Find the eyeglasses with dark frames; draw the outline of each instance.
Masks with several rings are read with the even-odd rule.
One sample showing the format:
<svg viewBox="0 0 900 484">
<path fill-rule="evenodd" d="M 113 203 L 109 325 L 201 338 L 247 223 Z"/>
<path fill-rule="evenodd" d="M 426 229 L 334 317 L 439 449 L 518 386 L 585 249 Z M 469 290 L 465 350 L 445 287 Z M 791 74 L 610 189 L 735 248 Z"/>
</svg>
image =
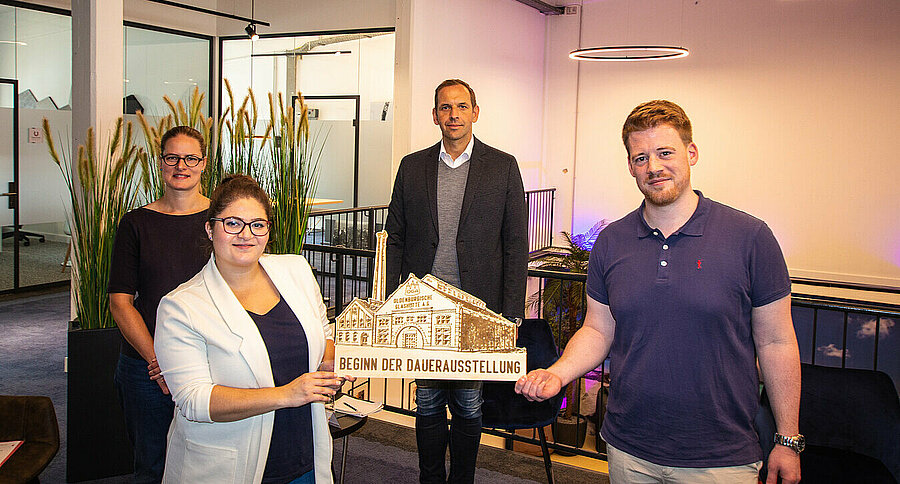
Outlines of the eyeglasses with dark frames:
<svg viewBox="0 0 900 484">
<path fill-rule="evenodd" d="M 195 155 L 191 155 L 181 156 L 173 154 L 162 155 L 162 159 L 165 164 L 169 166 L 177 166 L 180 161 L 183 161 L 187 167 L 194 167 L 198 165 L 203 158 Z"/>
<path fill-rule="evenodd" d="M 262 219 L 257 219 L 249 221 L 245 221 L 237 217 L 226 217 L 224 218 L 210 218 L 210 222 L 221 221 L 225 232 L 232 235 L 236 235 L 241 233 L 245 226 L 249 226 L 251 234 L 255 236 L 264 236 L 269 233 L 271 225 L 270 221 Z"/>
</svg>

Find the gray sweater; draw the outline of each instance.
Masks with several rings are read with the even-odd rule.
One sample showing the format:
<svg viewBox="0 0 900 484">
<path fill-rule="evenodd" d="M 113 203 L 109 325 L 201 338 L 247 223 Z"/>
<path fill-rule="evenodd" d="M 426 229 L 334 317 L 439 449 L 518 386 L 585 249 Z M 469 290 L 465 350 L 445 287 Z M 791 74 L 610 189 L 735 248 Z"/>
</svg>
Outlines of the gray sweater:
<svg viewBox="0 0 900 484">
<path fill-rule="evenodd" d="M 461 287 L 456 242 L 462 204 L 466 186 L 470 163 L 468 161 L 456 168 L 451 168 L 442 161 L 438 161 L 437 182 L 438 240 L 433 266 L 431 273 L 440 279 L 456 287 Z"/>
</svg>

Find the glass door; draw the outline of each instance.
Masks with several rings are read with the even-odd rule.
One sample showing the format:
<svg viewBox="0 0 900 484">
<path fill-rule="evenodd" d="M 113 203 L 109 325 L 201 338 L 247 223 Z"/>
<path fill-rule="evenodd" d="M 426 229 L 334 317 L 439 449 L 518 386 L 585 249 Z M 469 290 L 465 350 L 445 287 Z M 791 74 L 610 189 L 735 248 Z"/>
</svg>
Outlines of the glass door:
<svg viewBox="0 0 900 484">
<path fill-rule="evenodd" d="M 13 242 L 19 237 L 18 228 L 17 197 L 16 183 L 18 160 L 18 84 L 16 80 L 0 78 L 0 235 L 0 291 L 8 291 L 19 287 L 18 254 L 18 245 Z"/>
<path fill-rule="evenodd" d="M 330 209 L 356 207 L 358 203 L 359 135 L 360 97 L 357 95 L 303 96 L 308 109 L 312 157 L 313 162 L 318 154 L 317 173 L 316 205 L 313 209 Z"/>
</svg>

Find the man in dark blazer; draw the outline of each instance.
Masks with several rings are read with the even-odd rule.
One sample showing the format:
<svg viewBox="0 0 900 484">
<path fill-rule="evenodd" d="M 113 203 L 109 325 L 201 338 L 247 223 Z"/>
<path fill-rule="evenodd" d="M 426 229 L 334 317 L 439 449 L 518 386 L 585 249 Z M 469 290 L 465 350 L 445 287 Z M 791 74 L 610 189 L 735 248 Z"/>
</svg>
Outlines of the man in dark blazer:
<svg viewBox="0 0 900 484">
<path fill-rule="evenodd" d="M 441 82 L 435 91 L 434 123 L 441 128 L 442 140 L 429 148 L 404 156 L 396 176 L 387 221 L 386 293 L 390 294 L 412 273 L 421 278 L 429 273 L 483 300 L 490 309 L 516 321 L 524 316 L 527 269 L 527 211 L 522 180 L 515 158 L 474 138 L 471 125 L 478 120 L 479 109 L 472 88 L 459 78 Z M 416 399 L 417 403 L 416 426 L 421 483 L 448 483 L 444 465 L 444 456 L 449 442 L 451 456 L 449 482 L 473 482 L 481 428 L 481 382 L 417 380 Z M 447 432 L 446 405 L 452 413 L 451 428 Z"/>
</svg>

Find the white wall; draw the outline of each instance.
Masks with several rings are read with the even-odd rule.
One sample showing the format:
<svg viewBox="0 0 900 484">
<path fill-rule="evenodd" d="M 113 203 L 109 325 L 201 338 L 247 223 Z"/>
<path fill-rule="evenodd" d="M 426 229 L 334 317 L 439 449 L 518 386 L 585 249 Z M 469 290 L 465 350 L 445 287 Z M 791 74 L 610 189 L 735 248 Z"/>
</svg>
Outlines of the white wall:
<svg viewBox="0 0 900 484">
<path fill-rule="evenodd" d="M 46 138 L 38 143 L 29 143 L 28 129 L 32 127 L 40 128 L 43 118 L 48 118 L 57 148 L 60 154 L 68 147 L 67 140 L 60 138 L 68 136 L 71 131 L 71 112 L 28 109 L 19 109 L 19 148 L 20 210 L 19 217 L 22 224 L 36 224 L 59 223 L 65 220 L 65 212 L 70 205 L 66 185 L 58 166 L 50 158 Z"/>
<path fill-rule="evenodd" d="M 552 182 L 560 178 L 561 164 L 572 154 L 564 139 L 575 139 L 574 196 L 562 184 L 558 199 L 574 198 L 573 231 L 583 231 L 600 218 L 617 219 L 636 207 L 642 198 L 628 174 L 620 134 L 622 121 L 637 103 L 662 97 L 681 104 L 691 118 L 701 158 L 693 171 L 693 185 L 708 196 L 765 219 L 781 242 L 792 275 L 895 285 L 900 283 L 900 197 L 892 180 L 898 164 L 890 151 L 900 119 L 897 103 L 900 80 L 900 4 L 894 0 L 847 0 L 726 2 L 722 1 L 685 2 L 650 0 L 608 0 L 584 5 L 580 47 L 619 44 L 683 44 L 691 49 L 691 56 L 675 61 L 630 63 L 584 63 L 574 70 L 564 65 L 563 52 L 580 46 L 569 29 L 556 29 L 554 23 L 572 23 L 568 17 L 551 17 L 548 66 L 563 65 L 562 70 L 548 70 L 548 86 L 577 86 L 577 115 L 565 110 L 549 111 L 545 121 L 547 138 L 564 140 L 546 151 L 545 177 Z M 571 94 L 562 94 L 562 103 L 570 104 Z"/>
<path fill-rule="evenodd" d="M 440 129 L 433 124 L 432 115 L 434 89 L 442 81 L 449 78 L 459 78 L 468 82 L 475 90 L 480 111 L 479 120 L 474 126 L 474 135 L 486 143 L 516 156 L 528 188 L 534 188 L 540 170 L 544 83 L 543 76 L 545 29 L 545 17 L 537 11 L 511 0 L 463 0 L 452 2 L 437 0 L 399 0 L 398 7 L 397 59 L 395 88 L 394 173 L 404 154 L 432 145 L 440 139 Z"/>
</svg>

